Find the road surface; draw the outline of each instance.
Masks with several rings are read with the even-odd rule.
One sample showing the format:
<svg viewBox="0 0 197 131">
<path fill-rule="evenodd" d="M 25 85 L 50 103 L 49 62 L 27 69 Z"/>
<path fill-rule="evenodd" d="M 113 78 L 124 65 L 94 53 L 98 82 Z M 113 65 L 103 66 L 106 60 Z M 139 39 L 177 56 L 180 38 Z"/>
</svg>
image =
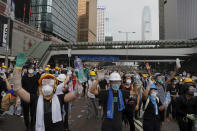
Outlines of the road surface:
<svg viewBox="0 0 197 131">
<path fill-rule="evenodd" d="M 69 122 L 71 131 L 101 131 L 101 119 L 97 120 L 93 117 L 89 120 L 86 119 L 87 108 L 86 103 L 84 97 L 73 102 L 72 110 L 69 116 L 70 118 Z M 2 120 L 0 120 L 0 131 L 25 131 L 25 127 L 24 125 L 23 118 L 22 117 L 12 116 L 7 116 Z M 162 131 L 179 131 L 178 128 L 177 124 L 174 122 L 165 122 L 163 125 Z M 143 131 L 141 122 L 136 120 L 135 124 L 136 126 L 136 131 Z M 123 131 L 129 131 L 129 128 L 124 126 L 124 127 Z"/>
</svg>

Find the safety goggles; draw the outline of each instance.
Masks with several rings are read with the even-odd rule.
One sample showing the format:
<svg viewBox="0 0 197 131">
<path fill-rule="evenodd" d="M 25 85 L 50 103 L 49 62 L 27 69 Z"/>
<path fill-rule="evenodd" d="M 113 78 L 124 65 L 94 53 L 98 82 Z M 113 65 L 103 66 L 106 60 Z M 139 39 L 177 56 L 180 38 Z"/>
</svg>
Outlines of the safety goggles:
<svg viewBox="0 0 197 131">
<path fill-rule="evenodd" d="M 47 85 L 54 86 L 55 84 L 55 80 L 51 79 L 43 79 L 42 82 L 42 86 Z"/>
</svg>

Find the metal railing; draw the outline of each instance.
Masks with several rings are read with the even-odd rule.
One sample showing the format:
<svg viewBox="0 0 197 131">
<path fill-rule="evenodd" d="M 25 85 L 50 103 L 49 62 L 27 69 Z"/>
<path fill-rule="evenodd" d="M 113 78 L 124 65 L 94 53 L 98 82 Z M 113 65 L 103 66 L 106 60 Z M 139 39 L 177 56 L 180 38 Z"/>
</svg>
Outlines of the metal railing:
<svg viewBox="0 0 197 131">
<path fill-rule="evenodd" d="M 86 49 L 88 48 L 93 50 L 96 49 L 132 49 L 147 49 L 164 48 L 191 48 L 196 46 L 197 48 L 197 40 L 186 40 L 180 41 L 182 40 L 172 41 L 162 40 L 160 41 L 126 41 L 108 42 L 84 42 L 64 43 L 60 43 L 56 44 L 54 43 L 50 45 L 51 49 L 55 49 L 53 48 L 60 49 L 64 49 L 67 47 L 71 46 L 73 50 L 74 49 Z M 129 45 L 129 47 L 126 46 Z"/>
</svg>

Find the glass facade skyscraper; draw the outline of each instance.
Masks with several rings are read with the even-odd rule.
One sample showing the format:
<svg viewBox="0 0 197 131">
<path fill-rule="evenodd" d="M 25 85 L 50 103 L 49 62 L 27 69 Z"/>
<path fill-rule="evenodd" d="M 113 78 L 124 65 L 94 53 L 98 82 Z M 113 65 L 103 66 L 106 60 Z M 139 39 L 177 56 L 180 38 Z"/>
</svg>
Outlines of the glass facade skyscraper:
<svg viewBox="0 0 197 131">
<path fill-rule="evenodd" d="M 78 0 L 32 0 L 31 9 L 31 24 L 35 26 L 41 31 L 50 35 L 56 36 L 64 41 L 74 42 L 77 38 L 77 18 L 78 4 Z"/>
<path fill-rule="evenodd" d="M 181 40 L 188 39 L 196 39 L 197 37 L 197 0 L 168 0 L 166 4 L 165 5 L 165 39 L 172 39 L 170 40 L 177 39 L 183 39 Z"/>
</svg>

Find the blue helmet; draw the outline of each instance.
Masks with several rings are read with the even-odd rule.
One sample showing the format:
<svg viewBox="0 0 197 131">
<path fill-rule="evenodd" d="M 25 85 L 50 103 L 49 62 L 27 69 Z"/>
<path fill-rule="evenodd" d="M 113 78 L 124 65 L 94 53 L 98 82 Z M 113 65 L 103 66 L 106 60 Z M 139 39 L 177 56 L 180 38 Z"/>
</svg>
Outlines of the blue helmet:
<svg viewBox="0 0 197 131">
<path fill-rule="evenodd" d="M 152 84 L 150 88 L 150 89 L 154 89 L 157 90 L 157 88 L 155 84 Z"/>
</svg>

